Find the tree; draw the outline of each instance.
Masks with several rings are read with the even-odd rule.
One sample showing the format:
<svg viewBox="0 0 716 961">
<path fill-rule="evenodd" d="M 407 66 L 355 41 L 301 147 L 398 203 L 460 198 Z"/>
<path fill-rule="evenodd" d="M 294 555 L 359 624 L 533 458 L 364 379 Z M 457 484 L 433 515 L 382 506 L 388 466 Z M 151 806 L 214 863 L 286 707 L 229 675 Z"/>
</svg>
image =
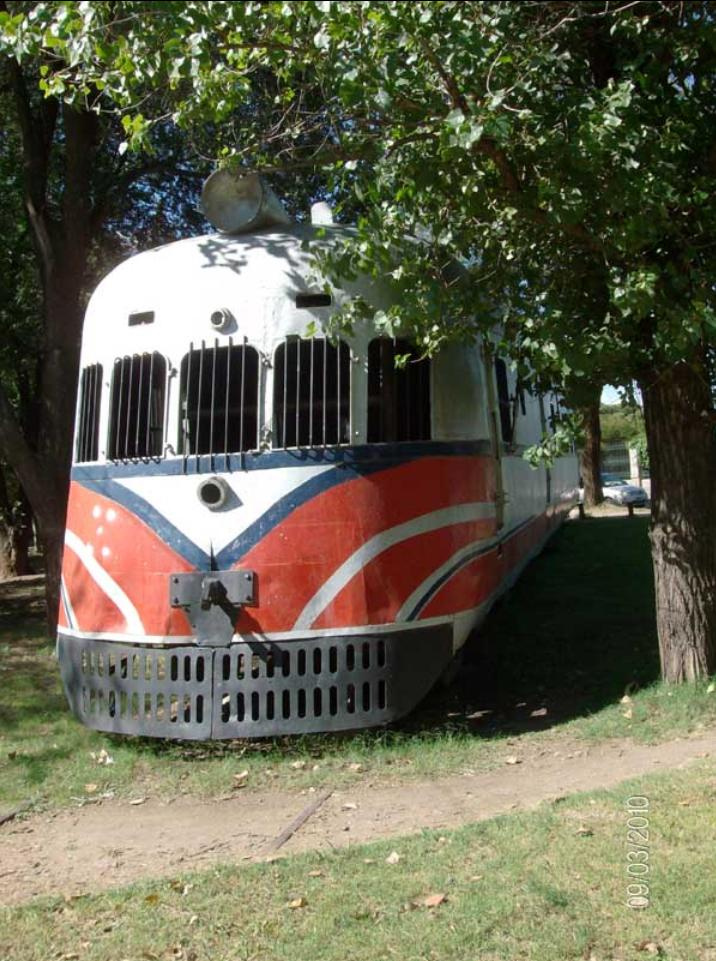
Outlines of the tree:
<svg viewBox="0 0 716 961">
<path fill-rule="evenodd" d="M 3 188 L 0 200 L 0 233 L 5 240 L 0 255 L 0 328 L 3 334 L 0 344 L 0 378 L 22 423 L 25 436 L 34 437 L 36 418 L 37 345 L 40 335 L 40 295 L 32 246 L 22 208 L 20 183 L 22 174 L 16 162 L 18 145 L 5 110 L 7 105 L 4 98 L 0 98 L 0 126 L 4 130 L 0 142 L 0 182 Z M 28 553 L 32 538 L 32 519 L 29 505 L 14 473 L 5 459 L 0 456 L 0 579 L 30 572 Z"/>
<path fill-rule="evenodd" d="M 31 44 L 25 49 L 17 38 L 38 13 L 36 4 L 0 3 L 0 111 L 6 124 L 0 143 L 0 153 L 21 175 L 5 179 L 9 194 L 2 199 L 3 211 L 24 210 L 24 225 L 10 234 L 25 244 L 6 249 L 5 257 L 25 255 L 22 274 L 12 273 L 12 264 L 4 264 L 0 281 L 8 291 L 8 304 L 14 304 L 5 328 L 6 337 L 0 357 L 0 455 L 20 484 L 19 500 L 29 502 L 42 542 L 46 566 L 48 626 L 52 634 L 57 613 L 66 498 L 68 489 L 81 328 L 87 291 L 102 268 L 130 251 L 132 244 L 118 240 L 122 228 L 131 232 L 140 223 L 155 243 L 176 235 L 175 222 L 181 218 L 183 231 L 191 230 L 191 218 L 175 216 L 182 201 L 194 208 L 201 172 L 182 167 L 183 154 L 175 129 L 158 126 L 152 131 L 153 157 L 123 156 L 118 148 L 125 136 L 116 116 L 103 115 L 86 104 L 68 103 L 55 96 L 44 96 L 38 87 L 42 76 L 49 77 L 62 61 Z M 24 281 L 30 287 L 28 311 L 17 311 Z M 157 217 L 157 191 L 164 186 L 165 216 Z M 28 265 L 28 241 L 33 263 Z"/>
<path fill-rule="evenodd" d="M 643 411 L 634 398 L 627 397 L 618 404 L 602 404 L 599 409 L 603 443 L 622 443 L 635 448 L 640 440 L 645 440 L 645 432 Z"/>
<path fill-rule="evenodd" d="M 161 5 L 128 2 L 109 5 L 41 4 L 45 42 L 71 65 L 54 72 L 48 89 L 78 102 L 97 85 L 124 113 L 130 140 L 141 144 L 157 118 L 139 103 L 157 84 L 173 91 L 172 117 L 187 129 L 208 119 L 224 131 L 226 157 L 267 171 L 280 166 L 330 169 L 335 192 L 348 191 L 365 205 L 356 239 L 328 257 L 327 267 L 342 275 L 365 270 L 391 277 L 396 305 L 374 320 L 390 331 L 410 329 L 427 351 L 502 323 L 505 341 L 522 366 L 569 383 L 638 383 L 643 397 L 652 476 L 652 548 L 663 676 L 671 681 L 695 678 L 716 671 L 716 508 L 714 415 L 708 365 L 716 334 L 713 288 L 716 210 L 712 186 L 716 162 L 716 20 L 711 2 L 584 2 L 366 2 Z M 247 123 L 238 142 L 229 119 L 260 69 L 276 74 L 275 123 Z M 468 283 L 446 268 L 455 259 L 470 265 Z M 366 306 L 354 303 L 347 322 Z"/>
<path fill-rule="evenodd" d="M 601 454 L 602 434 L 600 418 L 599 398 L 601 393 L 601 389 L 598 385 L 593 391 L 589 402 L 580 408 L 583 421 L 583 430 L 584 436 L 580 461 L 581 475 L 583 483 L 585 505 L 592 506 L 599 504 L 603 500 L 601 476 Z"/>
</svg>

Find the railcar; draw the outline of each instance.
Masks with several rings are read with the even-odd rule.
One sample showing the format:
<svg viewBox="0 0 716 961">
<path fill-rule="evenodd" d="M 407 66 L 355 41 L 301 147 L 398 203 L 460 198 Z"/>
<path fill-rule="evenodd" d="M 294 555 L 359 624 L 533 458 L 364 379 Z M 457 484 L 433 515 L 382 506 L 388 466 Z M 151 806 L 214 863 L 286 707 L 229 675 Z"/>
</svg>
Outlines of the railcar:
<svg viewBox="0 0 716 961">
<path fill-rule="evenodd" d="M 452 347 L 424 360 L 410 343 L 381 336 L 367 325 L 337 339 L 325 335 L 327 321 L 346 299 L 360 295 L 378 308 L 387 304 L 380 285 L 364 277 L 328 292 L 315 282 L 308 244 L 343 236 L 348 227 L 291 223 L 257 177 L 238 181 L 219 173 L 206 184 L 203 204 L 219 233 L 174 243 L 130 258 L 101 281 L 89 304 L 83 334 L 74 452 L 63 563 L 57 649 L 65 692 L 75 715 L 92 729 L 182 739 L 234 738 L 348 729 L 385 724 L 406 714 L 422 699 L 499 595 L 543 544 L 576 500 L 577 460 L 565 456 L 551 468 L 531 469 L 521 454 L 549 428 L 559 398 L 524 392 L 504 359 L 488 360 L 480 345 Z M 395 367 L 396 354 L 410 356 L 405 367 Z"/>
</svg>

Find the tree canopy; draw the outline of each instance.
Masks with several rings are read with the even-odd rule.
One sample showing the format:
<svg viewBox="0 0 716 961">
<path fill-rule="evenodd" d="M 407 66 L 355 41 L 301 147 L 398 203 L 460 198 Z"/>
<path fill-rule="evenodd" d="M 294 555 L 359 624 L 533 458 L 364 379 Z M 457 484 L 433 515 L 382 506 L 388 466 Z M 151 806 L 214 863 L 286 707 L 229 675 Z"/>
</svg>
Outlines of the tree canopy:
<svg viewBox="0 0 716 961">
<path fill-rule="evenodd" d="M 653 476 L 653 546 L 664 675 L 675 680 L 716 670 L 716 552 L 710 532 L 716 524 L 716 450 L 708 362 L 716 335 L 713 287 L 716 209 L 712 186 L 716 163 L 716 20 L 711 2 L 422 2 L 204 3 L 190 2 L 42 3 L 0 19 L 5 48 L 21 56 L 42 51 L 44 92 L 92 111 L 117 110 L 126 136 L 120 150 L 147 149 L 155 126 L 174 122 L 191 136 L 208 122 L 215 132 L 220 160 L 250 169 L 327 171 L 335 198 L 350 198 L 360 209 L 357 239 L 331 254 L 327 267 L 342 276 L 361 271 L 388 276 L 395 287 L 394 307 L 373 319 L 391 332 L 409 329 L 426 350 L 501 325 L 505 344 L 518 363 L 577 392 L 580 384 L 639 382 L 644 400 Z"/>
</svg>

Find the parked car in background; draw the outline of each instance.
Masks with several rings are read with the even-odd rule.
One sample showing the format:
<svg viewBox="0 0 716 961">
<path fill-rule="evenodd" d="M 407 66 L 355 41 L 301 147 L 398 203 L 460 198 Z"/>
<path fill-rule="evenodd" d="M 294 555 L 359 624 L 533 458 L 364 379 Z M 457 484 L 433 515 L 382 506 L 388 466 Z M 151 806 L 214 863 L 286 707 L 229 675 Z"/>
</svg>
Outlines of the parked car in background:
<svg viewBox="0 0 716 961">
<path fill-rule="evenodd" d="M 631 505 L 637 507 L 647 506 L 648 495 L 642 487 L 630 484 L 618 475 L 610 472 L 601 474 L 603 494 L 605 499 L 622 506 Z"/>
</svg>

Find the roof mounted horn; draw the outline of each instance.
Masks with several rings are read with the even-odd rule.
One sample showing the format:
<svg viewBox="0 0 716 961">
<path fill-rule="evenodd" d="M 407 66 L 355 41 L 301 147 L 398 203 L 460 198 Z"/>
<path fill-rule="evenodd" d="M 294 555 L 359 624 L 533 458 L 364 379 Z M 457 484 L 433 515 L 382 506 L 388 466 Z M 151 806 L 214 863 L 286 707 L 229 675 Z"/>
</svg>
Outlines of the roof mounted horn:
<svg viewBox="0 0 716 961">
<path fill-rule="evenodd" d="M 223 167 L 211 174 L 203 185 L 200 204 L 202 211 L 210 222 L 222 233 L 233 234 L 248 232 L 275 225 L 283 226 L 293 223 L 277 196 L 257 173 L 240 176 Z"/>
</svg>

